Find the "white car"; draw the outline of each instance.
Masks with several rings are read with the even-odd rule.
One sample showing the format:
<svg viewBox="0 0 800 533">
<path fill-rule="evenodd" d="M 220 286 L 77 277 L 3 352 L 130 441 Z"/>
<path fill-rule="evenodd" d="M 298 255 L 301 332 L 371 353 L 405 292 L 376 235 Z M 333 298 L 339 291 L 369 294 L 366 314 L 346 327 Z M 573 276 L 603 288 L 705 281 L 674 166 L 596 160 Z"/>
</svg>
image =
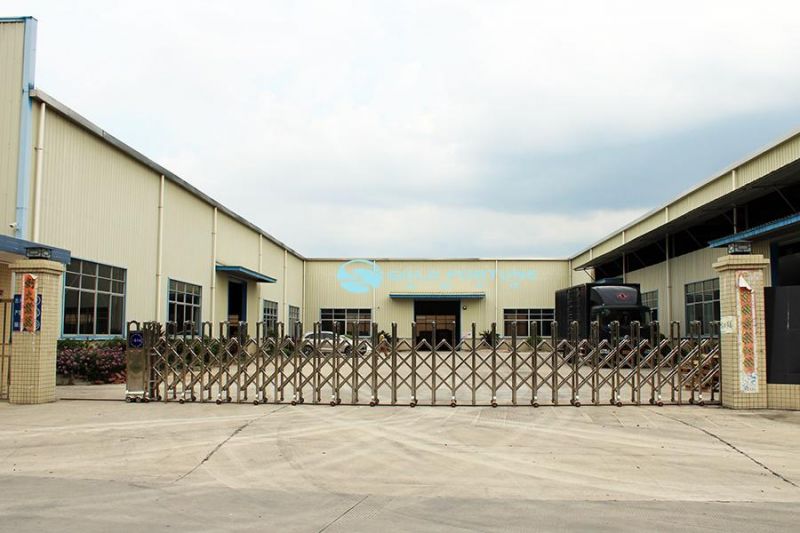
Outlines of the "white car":
<svg viewBox="0 0 800 533">
<path fill-rule="evenodd" d="M 333 350 L 333 344 L 336 337 L 334 333 L 329 331 L 321 331 L 318 335 L 317 340 L 319 344 L 319 349 L 322 354 L 330 354 Z M 353 349 L 353 340 L 348 336 L 339 334 L 338 339 L 338 352 L 348 357 Z M 313 344 L 315 337 L 315 332 L 307 332 L 302 336 L 302 341 L 305 345 L 302 350 L 307 357 L 313 352 Z M 364 356 L 371 352 L 371 348 L 368 342 L 362 338 L 358 343 L 360 355 Z"/>
</svg>

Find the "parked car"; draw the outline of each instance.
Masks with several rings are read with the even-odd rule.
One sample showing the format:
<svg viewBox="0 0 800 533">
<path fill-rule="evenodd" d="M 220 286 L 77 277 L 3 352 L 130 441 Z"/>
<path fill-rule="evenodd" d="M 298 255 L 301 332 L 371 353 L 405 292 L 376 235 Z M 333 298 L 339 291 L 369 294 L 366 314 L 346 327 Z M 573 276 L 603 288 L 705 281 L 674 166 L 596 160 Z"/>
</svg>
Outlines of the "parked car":
<svg viewBox="0 0 800 533">
<path fill-rule="evenodd" d="M 333 346 L 336 336 L 333 332 L 327 331 L 321 331 L 318 335 L 319 351 L 324 354 L 329 354 L 333 352 Z M 339 335 L 337 348 L 339 353 L 349 357 L 353 350 L 353 341 L 348 335 Z M 305 345 L 302 349 L 303 353 L 307 356 L 311 355 L 313 351 L 313 344 L 315 336 L 315 332 L 307 332 L 302 336 L 302 341 Z M 361 339 L 358 343 L 358 351 L 361 356 L 365 356 L 371 352 L 371 348 L 368 341 Z"/>
</svg>

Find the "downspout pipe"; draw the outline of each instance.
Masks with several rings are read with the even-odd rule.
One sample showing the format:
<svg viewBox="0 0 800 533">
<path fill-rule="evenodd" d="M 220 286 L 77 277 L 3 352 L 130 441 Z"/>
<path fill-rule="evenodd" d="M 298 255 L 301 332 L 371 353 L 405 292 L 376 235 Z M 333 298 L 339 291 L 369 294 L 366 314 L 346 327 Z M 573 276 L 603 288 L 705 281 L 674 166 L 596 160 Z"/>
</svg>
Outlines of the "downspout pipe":
<svg viewBox="0 0 800 533">
<path fill-rule="evenodd" d="M 40 110 L 36 144 L 34 148 L 35 152 L 34 200 L 32 231 L 32 242 L 40 242 L 41 214 L 41 197 L 42 191 L 43 169 L 44 142 L 45 130 L 46 103 L 42 102 L 40 106 Z"/>
<path fill-rule="evenodd" d="M 162 286 L 163 264 L 163 238 L 164 216 L 165 175 L 160 175 L 160 182 L 158 212 L 157 246 L 156 281 L 156 322 L 162 322 L 162 308 L 163 296 Z"/>
<path fill-rule="evenodd" d="M 216 285 L 217 242 L 217 231 L 218 209 L 214 207 L 213 212 L 212 235 L 212 252 L 211 271 L 210 294 L 210 320 L 213 325 L 215 321 Z"/>
<path fill-rule="evenodd" d="M 28 239 L 27 224 L 30 196 L 30 163 L 32 148 L 32 124 L 33 105 L 30 93 L 34 86 L 37 22 L 33 17 L 25 17 L 24 22 L 24 35 L 20 115 L 18 149 L 16 218 L 14 224 L 14 236 L 19 239 Z"/>
</svg>

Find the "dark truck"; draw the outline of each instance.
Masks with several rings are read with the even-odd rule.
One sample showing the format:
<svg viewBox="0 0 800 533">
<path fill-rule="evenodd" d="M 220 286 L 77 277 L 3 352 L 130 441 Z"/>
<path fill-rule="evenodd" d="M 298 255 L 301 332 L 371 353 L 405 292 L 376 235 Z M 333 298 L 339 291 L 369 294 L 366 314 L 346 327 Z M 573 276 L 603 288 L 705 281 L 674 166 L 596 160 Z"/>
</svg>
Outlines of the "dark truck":
<svg viewBox="0 0 800 533">
<path fill-rule="evenodd" d="M 600 325 L 600 339 L 607 339 L 611 337 L 610 324 L 614 321 L 620 322 L 620 336 L 630 335 L 630 323 L 638 320 L 641 325 L 641 337 L 646 339 L 649 334 L 650 309 L 642 304 L 639 284 L 588 283 L 556 291 L 555 317 L 558 324 L 558 337 L 568 338 L 570 325 L 574 321 L 578 321 L 578 339 L 586 339 L 590 338 L 590 323 L 597 320 Z"/>
</svg>

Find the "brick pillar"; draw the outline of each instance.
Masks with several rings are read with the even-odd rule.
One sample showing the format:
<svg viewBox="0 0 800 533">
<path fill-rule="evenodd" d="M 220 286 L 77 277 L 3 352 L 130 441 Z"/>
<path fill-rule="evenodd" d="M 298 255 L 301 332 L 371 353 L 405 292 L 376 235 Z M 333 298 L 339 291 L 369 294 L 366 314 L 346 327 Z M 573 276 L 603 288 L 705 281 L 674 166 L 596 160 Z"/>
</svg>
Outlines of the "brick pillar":
<svg viewBox="0 0 800 533">
<path fill-rule="evenodd" d="M 62 278 L 64 267 L 61 263 L 45 260 L 24 260 L 16 261 L 9 269 L 16 274 L 14 294 L 23 294 L 22 284 L 26 274 L 30 274 L 36 277 L 36 293 L 41 296 L 41 327 L 39 331 L 14 331 L 12 335 L 11 356 L 11 373 L 9 393 L 9 402 L 20 404 L 35 404 L 55 401 L 56 361 L 57 341 L 60 335 L 60 323 L 63 287 Z"/>
<path fill-rule="evenodd" d="M 720 276 L 721 340 L 722 406 L 741 409 L 767 408 L 765 328 L 764 292 L 765 274 L 771 262 L 760 255 L 728 255 L 720 258 L 713 266 Z"/>
</svg>

